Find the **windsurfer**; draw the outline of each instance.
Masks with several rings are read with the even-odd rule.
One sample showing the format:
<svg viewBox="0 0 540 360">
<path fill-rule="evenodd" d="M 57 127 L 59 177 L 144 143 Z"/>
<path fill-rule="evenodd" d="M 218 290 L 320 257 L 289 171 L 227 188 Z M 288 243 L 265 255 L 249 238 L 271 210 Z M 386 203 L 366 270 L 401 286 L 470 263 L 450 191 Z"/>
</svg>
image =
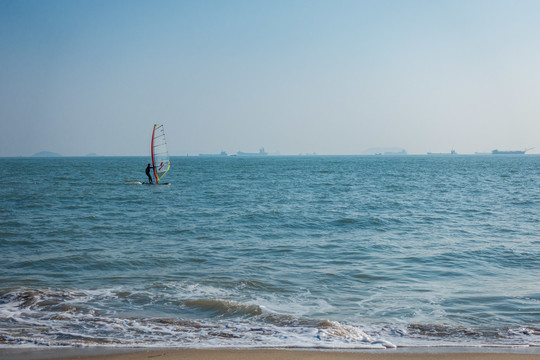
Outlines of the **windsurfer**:
<svg viewBox="0 0 540 360">
<path fill-rule="evenodd" d="M 145 170 L 147 177 L 148 175 L 149 183 L 153 184 L 151 183 L 153 183 L 152 178 L 150 174 L 150 169 L 151 169 L 155 168 L 153 167 L 148 163 L 146 170 L 146 172 Z"/>
</svg>

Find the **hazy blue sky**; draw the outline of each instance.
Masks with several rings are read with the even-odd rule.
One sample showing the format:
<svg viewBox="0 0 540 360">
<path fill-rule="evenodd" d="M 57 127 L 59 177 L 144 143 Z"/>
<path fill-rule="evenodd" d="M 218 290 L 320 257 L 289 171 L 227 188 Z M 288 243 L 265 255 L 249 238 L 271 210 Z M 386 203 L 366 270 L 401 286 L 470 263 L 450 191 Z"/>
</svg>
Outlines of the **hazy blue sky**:
<svg viewBox="0 0 540 360">
<path fill-rule="evenodd" d="M 103 155 L 148 155 L 153 123 L 164 123 L 171 155 L 243 151 L 256 152 L 261 147 L 272 153 L 358 154 L 371 147 L 404 147 L 409 153 L 448 152 L 453 148 L 462 153 L 537 147 L 532 153 L 540 153 L 540 1 L 500 0 L 352 1 L 338 0 L 204 1 L 98 1 L 0 0 L 0 156 L 29 155 L 45 149 L 67 155 L 83 155 L 93 152 Z"/>
</svg>

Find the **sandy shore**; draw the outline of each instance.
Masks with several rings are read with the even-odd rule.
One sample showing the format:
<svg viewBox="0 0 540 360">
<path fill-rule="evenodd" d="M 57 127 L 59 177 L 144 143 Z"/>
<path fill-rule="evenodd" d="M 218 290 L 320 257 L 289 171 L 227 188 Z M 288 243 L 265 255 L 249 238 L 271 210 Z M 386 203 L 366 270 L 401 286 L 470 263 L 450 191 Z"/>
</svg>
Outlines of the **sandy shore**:
<svg viewBox="0 0 540 360">
<path fill-rule="evenodd" d="M 322 351 L 266 349 L 254 350 L 214 350 L 180 349 L 151 350 L 129 349 L 108 350 L 100 349 L 49 349 L 37 350 L 33 349 L 11 350 L 0 349 L 0 358 L 4 360 L 33 360 L 56 359 L 69 360 L 73 359 L 102 360 L 218 360 L 322 360 L 330 359 L 343 360 L 426 360 L 430 359 L 439 360 L 492 360 L 540 360 L 540 352 L 535 349 L 528 351 L 512 351 L 505 349 L 499 349 L 484 350 L 477 352 L 471 352 L 460 350 L 447 350 L 433 349 L 429 350 L 411 349 L 404 351 L 385 350 L 379 351 Z"/>
</svg>

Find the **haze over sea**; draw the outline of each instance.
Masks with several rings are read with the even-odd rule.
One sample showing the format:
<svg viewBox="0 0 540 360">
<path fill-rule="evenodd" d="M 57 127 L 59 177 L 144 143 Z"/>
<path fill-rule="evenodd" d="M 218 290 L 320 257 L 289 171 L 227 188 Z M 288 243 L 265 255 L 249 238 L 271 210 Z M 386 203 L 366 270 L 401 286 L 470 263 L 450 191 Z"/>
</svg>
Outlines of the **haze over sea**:
<svg viewBox="0 0 540 360">
<path fill-rule="evenodd" d="M 382 348 L 400 346 L 540 346 L 540 156 L 417 156 L 231 157 L 172 157 L 166 186 L 136 185 L 145 179 L 146 157 L 48 158 L 2 158 L 0 164 L 3 185 L 0 190 L 0 347 L 95 345 L 159 347 L 273 347 Z"/>
</svg>

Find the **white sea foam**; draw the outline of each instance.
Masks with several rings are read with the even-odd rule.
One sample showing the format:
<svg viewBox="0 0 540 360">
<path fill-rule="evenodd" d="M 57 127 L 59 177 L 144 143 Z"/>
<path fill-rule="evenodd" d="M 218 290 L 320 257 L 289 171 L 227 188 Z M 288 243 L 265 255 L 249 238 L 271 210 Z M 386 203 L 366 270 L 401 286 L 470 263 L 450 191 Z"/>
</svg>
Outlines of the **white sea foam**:
<svg viewBox="0 0 540 360">
<path fill-rule="evenodd" d="M 173 287 L 177 297 L 179 288 L 182 297 L 191 298 L 183 303 L 185 307 L 220 313 L 222 318 L 198 320 L 147 317 L 129 318 L 116 316 L 114 311 L 105 311 L 108 301 L 116 301 L 134 295 L 152 296 L 150 291 L 133 289 L 128 293 L 124 287 L 70 291 L 56 291 L 48 290 L 32 291 L 26 290 L 14 291 L 4 296 L 5 301 L 0 304 L 0 318 L 4 324 L 9 323 L 0 333 L 0 346 L 83 345 L 120 346 L 178 347 L 279 347 L 372 349 L 402 346 L 484 346 L 489 344 L 482 341 L 479 332 L 476 341 L 473 329 L 464 329 L 441 326 L 412 326 L 408 324 L 384 326 L 357 326 L 336 321 L 310 319 L 289 315 L 293 312 L 302 313 L 296 309 L 287 313 L 276 311 L 286 303 L 282 302 L 270 311 L 262 303 L 268 304 L 268 297 L 260 304 L 255 301 L 245 302 L 206 297 L 210 294 L 232 296 L 234 291 L 215 290 L 212 286 L 183 286 Z M 508 330 L 509 341 L 499 345 L 512 346 L 534 346 L 540 342 L 540 329 L 527 327 L 516 327 Z M 205 296 L 196 299 L 193 294 Z"/>
<path fill-rule="evenodd" d="M 0 315 L 4 321 L 9 321 L 11 325 L 8 332 L 0 331 L 1 346 L 62 345 L 146 346 L 158 347 L 163 346 L 186 347 L 313 347 L 336 348 L 381 348 L 394 346 L 387 341 L 375 339 L 356 327 L 335 322 L 309 320 L 287 316 L 287 321 L 267 322 L 264 308 L 258 305 L 227 300 L 211 299 L 203 299 L 187 301 L 185 306 L 221 311 L 223 315 L 234 316 L 230 319 L 196 321 L 177 319 L 143 318 L 123 318 L 92 308 L 96 303 L 104 305 L 107 299 L 117 301 L 119 289 L 101 289 L 87 291 L 67 292 L 39 291 L 29 295 L 22 292 L 13 292 L 6 297 L 11 300 L 0 304 Z M 51 308 L 49 304 L 57 302 L 61 298 L 66 299 L 64 304 L 70 305 L 67 310 L 61 311 Z M 188 288 L 191 295 L 196 288 L 196 293 L 201 294 L 200 287 Z M 201 292 L 215 294 L 212 288 L 206 288 Z"/>
</svg>

